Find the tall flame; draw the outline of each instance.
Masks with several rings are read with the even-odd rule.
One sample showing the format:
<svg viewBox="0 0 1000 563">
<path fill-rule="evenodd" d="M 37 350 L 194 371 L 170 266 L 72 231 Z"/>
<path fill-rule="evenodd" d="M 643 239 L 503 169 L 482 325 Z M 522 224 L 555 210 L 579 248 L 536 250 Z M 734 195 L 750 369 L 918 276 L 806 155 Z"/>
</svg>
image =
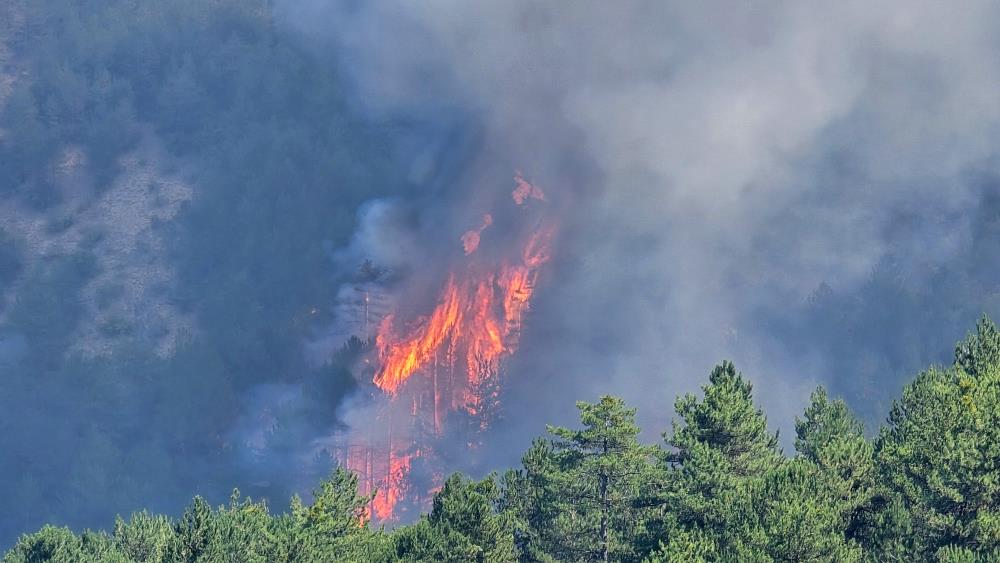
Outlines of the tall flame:
<svg viewBox="0 0 1000 563">
<path fill-rule="evenodd" d="M 440 302 L 428 319 L 408 337 L 400 339 L 393 335 L 394 315 L 387 315 L 380 326 L 376 339 L 376 344 L 380 352 L 381 367 L 374 377 L 374 383 L 384 391 L 395 394 L 403 383 L 417 370 L 426 366 L 431 357 L 447 342 L 453 342 L 458 335 L 455 331 L 461 329 L 462 318 L 466 308 L 453 276 L 447 282 Z"/>
<path fill-rule="evenodd" d="M 394 314 L 387 316 L 379 328 L 376 338 L 381 368 L 376 372 L 374 383 L 385 392 L 395 395 L 409 378 L 421 370 L 426 369 L 439 353 L 447 351 L 450 358 L 455 352 L 465 351 L 467 382 L 476 383 L 482 377 L 477 368 L 480 362 L 495 362 L 503 355 L 515 353 L 522 314 L 528 307 L 540 267 L 550 259 L 549 246 L 554 233 L 553 228 L 543 227 L 530 234 L 517 263 L 500 263 L 496 270 L 483 272 L 470 268 L 460 278 L 451 273 L 431 314 L 403 328 L 403 334 L 398 333 Z M 464 237 L 476 231 L 468 231 Z"/>
<path fill-rule="evenodd" d="M 414 441 L 430 425 L 433 436 L 441 436 L 446 411 L 462 410 L 479 420 L 479 428 L 485 428 L 488 422 L 487 402 L 497 398 L 496 387 L 502 360 L 517 350 L 524 314 L 529 308 L 541 267 L 550 260 L 555 227 L 545 224 L 515 235 L 518 245 L 497 257 L 473 257 L 480 245 L 483 232 L 493 224 L 493 215 L 485 214 L 479 227 L 465 232 L 460 238 L 466 259 L 447 275 L 432 310 L 426 315 L 407 320 L 388 314 L 379 325 L 375 339 L 377 362 L 373 383 L 390 398 L 381 417 L 388 427 L 388 440 L 368 441 L 361 454 L 347 455 L 347 465 L 359 473 L 366 492 L 377 490 L 370 511 L 381 521 L 393 520 L 394 507 L 407 493 L 411 461 L 418 457 L 425 460 L 433 458 L 432 448 L 426 443 L 397 444 L 403 435 Z M 517 172 L 512 197 L 517 206 L 524 207 L 529 200 L 545 201 L 545 193 Z M 393 425 L 408 424 L 412 427 L 402 432 L 394 431 Z M 417 422 L 429 410 L 429 425 Z M 398 400 L 402 394 L 407 397 L 405 404 Z"/>
<path fill-rule="evenodd" d="M 383 521 L 391 519 L 395 505 L 398 503 L 406 489 L 406 481 L 411 465 L 411 455 L 395 455 L 390 449 L 388 469 L 384 486 L 378 489 L 372 501 L 373 515 Z"/>
</svg>

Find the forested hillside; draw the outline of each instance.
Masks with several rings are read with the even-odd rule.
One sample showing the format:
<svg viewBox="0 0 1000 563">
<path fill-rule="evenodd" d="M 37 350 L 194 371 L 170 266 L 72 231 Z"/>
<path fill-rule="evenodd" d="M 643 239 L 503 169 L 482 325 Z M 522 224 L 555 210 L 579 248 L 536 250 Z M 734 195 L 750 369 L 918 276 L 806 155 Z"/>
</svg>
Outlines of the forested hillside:
<svg viewBox="0 0 1000 563">
<path fill-rule="evenodd" d="M 493 3 L 487 11 L 462 2 L 361 2 L 337 0 L 0 0 L 0 500 L 0 549 L 9 561 L 627 561 L 996 560 L 999 539 L 997 335 L 988 321 L 954 351 L 951 346 L 983 312 L 1000 313 L 1000 158 L 1000 116 L 988 47 L 1000 43 L 975 12 L 844 9 L 848 15 L 695 6 L 686 2 Z M 429 287 L 444 280 L 463 231 L 481 225 L 483 257 L 509 241 L 502 210 L 455 211 L 495 198 L 510 208 L 513 176 L 543 187 L 561 238 L 553 249 L 500 384 L 488 380 L 497 422 L 488 428 L 470 419 L 442 456 L 448 471 L 439 475 L 416 460 L 414 474 L 437 485 L 454 469 L 425 516 L 406 505 L 390 530 L 368 520 L 368 499 L 333 457 L 336 432 L 374 426 L 363 407 L 377 390 L 358 366 L 375 356 L 372 342 L 342 332 L 341 288 L 380 279 L 387 293 L 411 271 L 389 271 L 362 254 L 403 255 Z M 714 370 L 702 394 L 658 404 L 703 382 L 700 372 L 721 356 L 734 359 L 756 386 L 727 363 Z M 546 422 L 563 425 L 533 443 L 517 469 L 476 480 L 515 461 Z M 430 309 L 419 286 L 413 303 L 395 303 L 417 320 Z M 621 394 L 581 406 L 574 426 L 574 399 Z"/>
<path fill-rule="evenodd" d="M 633 410 L 617 397 L 605 396 L 595 403 L 578 403 L 580 421 L 574 428 L 553 427 L 524 454 L 521 467 L 477 481 L 455 473 L 435 496 L 432 509 L 415 523 L 390 531 L 370 526 L 367 499 L 358 495 L 357 476 L 339 468 L 317 486 L 309 503 L 295 497 L 286 511 L 273 514 L 266 503 L 245 499 L 235 490 L 228 505 L 213 508 L 199 496 L 178 518 L 142 512 L 116 521 L 113 532 L 83 532 L 48 526 L 22 537 L 4 562 L 74 561 L 203 562 L 232 561 L 427 561 L 482 562 L 535 561 L 830 561 L 938 561 L 954 563 L 1000 561 L 1000 331 L 986 318 L 956 347 L 953 365 L 930 368 L 917 375 L 894 404 L 885 424 L 872 439 L 844 403 L 817 388 L 803 414 L 795 419 L 795 452 L 784 456 L 753 398 L 751 384 L 727 361 L 713 369 L 700 395 L 679 396 L 674 406 L 675 421 L 659 444 L 641 444 Z"/>
<path fill-rule="evenodd" d="M 220 500 L 236 478 L 256 494 L 291 495 L 297 477 L 271 478 L 271 464 L 256 466 L 243 438 L 234 435 L 244 397 L 255 385 L 319 381 L 310 394 L 328 418 L 351 380 L 331 380 L 323 369 L 306 365 L 301 349 L 312 323 L 327 318 L 336 287 L 329 253 L 353 232 L 356 209 L 361 200 L 402 187 L 383 126 L 353 119 L 333 63 L 277 32 L 266 2 L 225 1 L 101 2 L 15 0 L 0 3 L 1 74 L 0 93 L 0 364 L 4 389 L 0 397 L 0 492 L 10 510 L 0 516 L 0 544 L 8 545 L 19 531 L 53 518 L 75 526 L 94 525 L 113 514 L 146 504 L 171 511 L 196 490 Z M 304 483 L 316 479 L 305 469 Z"/>
</svg>

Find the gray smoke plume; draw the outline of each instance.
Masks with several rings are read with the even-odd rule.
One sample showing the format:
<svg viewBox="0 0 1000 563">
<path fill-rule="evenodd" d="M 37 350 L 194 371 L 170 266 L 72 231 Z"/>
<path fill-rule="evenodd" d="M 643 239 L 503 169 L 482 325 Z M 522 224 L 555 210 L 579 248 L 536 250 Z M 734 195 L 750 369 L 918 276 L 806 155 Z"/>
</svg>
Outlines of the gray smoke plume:
<svg viewBox="0 0 1000 563">
<path fill-rule="evenodd" d="M 941 271 L 960 263 L 967 268 L 991 187 L 1000 112 L 999 7 L 993 3 L 840 2 L 835 4 L 618 1 L 614 2 L 300 1 L 278 2 L 283 23 L 319 47 L 341 52 L 364 110 L 377 117 L 437 121 L 439 116 L 464 116 L 459 128 L 476 126 L 480 140 L 459 162 L 454 184 L 414 195 L 408 203 L 428 218 L 467 222 L 469 194 L 504 185 L 515 167 L 524 170 L 564 208 L 558 256 L 538 298 L 520 353 L 508 370 L 510 423 L 497 430 L 515 438 L 508 459 L 546 422 L 567 422 L 574 401 L 609 392 L 623 395 L 644 414 L 652 431 L 667 429 L 674 395 L 696 389 L 715 362 L 729 356 L 750 376 L 773 423 L 788 426 L 812 387 L 854 377 L 840 372 L 849 344 L 876 358 L 879 345 L 908 337 L 889 320 L 911 311 L 890 308 L 877 316 L 851 303 L 870 303 L 872 285 L 889 269 L 920 302 L 945 300 Z M 906 355 L 902 370 L 915 370 L 925 361 L 946 361 L 948 347 L 991 302 L 974 295 L 955 319 L 911 329 L 937 348 Z M 369 212 L 378 222 L 380 252 L 413 261 L 413 241 L 426 242 L 419 226 Z M 814 306 L 827 290 L 837 292 L 839 305 L 819 316 Z M 412 165 L 419 183 L 434 166 L 423 154 Z M 822 323 L 839 315 L 854 315 L 833 329 Z M 448 159 L 449 144 L 443 142 L 434 158 Z M 871 338 L 858 337 L 857 326 L 870 326 Z M 885 381 L 893 394 L 901 382 Z"/>
</svg>

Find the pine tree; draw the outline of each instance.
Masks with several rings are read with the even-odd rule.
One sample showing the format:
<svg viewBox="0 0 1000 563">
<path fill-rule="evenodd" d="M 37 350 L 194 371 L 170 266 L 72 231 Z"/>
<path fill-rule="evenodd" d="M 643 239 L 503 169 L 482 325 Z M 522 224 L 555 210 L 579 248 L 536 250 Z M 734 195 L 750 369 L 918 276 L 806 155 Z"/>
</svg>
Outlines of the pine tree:
<svg viewBox="0 0 1000 563">
<path fill-rule="evenodd" d="M 680 429 L 675 427 L 673 436 L 666 441 L 677 450 L 668 458 L 671 462 L 683 464 L 697 445 L 703 445 L 720 454 L 725 460 L 727 468 L 734 476 L 743 477 L 762 473 L 773 466 L 780 457 L 777 447 L 777 434 L 768 434 L 766 418 L 761 410 L 754 405 L 752 397 L 752 385 L 739 374 L 731 362 L 726 361 L 714 368 L 709 377 L 709 385 L 703 387 L 704 397 L 702 401 L 690 394 L 678 399 L 675 405 L 676 412 L 685 423 Z"/>
<path fill-rule="evenodd" d="M 12 549 L 5 554 L 3 563 L 20 563 L 51 562 L 68 563 L 76 561 L 86 561 L 82 551 L 79 539 L 67 528 L 47 525 L 37 532 L 21 536 Z"/>
<path fill-rule="evenodd" d="M 212 509 L 208 502 L 198 495 L 193 500 L 192 504 L 187 507 L 180 520 L 174 526 L 174 530 L 177 540 L 173 547 L 174 551 L 173 556 L 175 560 L 185 563 L 195 563 L 204 551 L 210 538 L 212 517 Z"/>
<path fill-rule="evenodd" d="M 158 562 L 166 559 L 172 548 L 175 538 L 169 519 L 163 516 L 154 516 L 144 511 L 132 515 L 127 522 L 120 518 L 116 519 L 113 537 L 117 551 L 133 561 L 152 562 Z"/>
<path fill-rule="evenodd" d="M 349 560 L 360 550 L 372 550 L 379 553 L 386 547 L 381 536 L 371 531 L 368 526 L 368 506 L 374 494 L 360 495 L 358 491 L 358 475 L 338 466 L 313 492 L 313 503 L 306 506 L 297 496 L 292 499 L 290 514 L 275 521 L 274 526 L 280 533 L 276 534 L 281 541 L 277 547 L 282 559 L 289 561 L 310 561 Z"/>
<path fill-rule="evenodd" d="M 902 399 L 895 403 L 877 444 L 877 459 L 887 487 L 899 496 L 912 518 L 914 551 L 911 557 L 932 558 L 939 549 L 954 544 L 984 555 L 1000 549 L 1000 452 L 1000 337 L 994 324 L 985 318 L 974 333 L 957 346 L 955 365 L 947 369 L 933 368 L 921 374 L 904 389 Z"/>
<path fill-rule="evenodd" d="M 847 439 L 852 440 L 863 439 L 864 425 L 851 414 L 845 402 L 840 399 L 831 401 L 823 387 L 819 387 L 810 395 L 810 404 L 806 409 L 802 418 L 796 417 L 795 424 L 796 435 L 795 448 L 798 453 L 810 460 L 819 463 L 832 443 Z"/>
<path fill-rule="evenodd" d="M 396 535 L 395 557 L 401 561 L 440 561 L 460 563 L 506 563 L 517 559 L 514 537 L 514 523 L 512 515 L 500 510 L 501 491 L 493 474 L 478 483 L 456 474 L 447 480 L 439 493 L 435 496 L 431 513 L 413 525 L 400 530 Z"/>
<path fill-rule="evenodd" d="M 700 545 L 706 540 L 716 543 L 710 551 L 723 549 L 727 531 L 733 521 L 733 509 L 746 503 L 751 478 L 761 476 L 778 465 L 782 459 L 777 448 L 777 435 L 768 433 L 766 416 L 753 404 L 751 384 L 738 373 L 732 363 L 724 362 L 711 371 L 708 385 L 703 387 L 704 397 L 701 401 L 689 394 L 676 400 L 676 410 L 684 424 L 675 423 L 672 435 L 664 437 L 671 450 L 663 458 L 663 491 L 661 495 L 662 527 L 661 536 L 667 550 L 674 549 L 676 538 L 696 537 Z"/>
<path fill-rule="evenodd" d="M 534 560 L 544 560 L 549 557 L 559 560 L 588 561 L 637 561 L 643 555 L 636 550 L 635 539 L 641 532 L 644 509 L 637 502 L 651 470 L 655 448 L 640 445 L 637 439 L 640 430 L 635 423 L 635 410 L 627 408 L 620 398 L 605 396 L 596 403 L 577 402 L 583 428 L 548 427 L 554 439 L 536 442 L 524 458 L 522 520 L 529 523 L 532 531 L 526 547 L 527 556 Z"/>
<path fill-rule="evenodd" d="M 825 389 L 821 387 L 811 394 L 811 401 L 802 418 L 796 417 L 795 424 L 796 435 L 795 448 L 799 455 L 818 466 L 824 479 L 836 491 L 835 500 L 843 518 L 847 537 L 863 545 L 870 543 L 873 513 L 877 495 L 873 445 L 865 438 L 863 425 L 851 414 L 844 400 L 829 400 Z"/>
</svg>

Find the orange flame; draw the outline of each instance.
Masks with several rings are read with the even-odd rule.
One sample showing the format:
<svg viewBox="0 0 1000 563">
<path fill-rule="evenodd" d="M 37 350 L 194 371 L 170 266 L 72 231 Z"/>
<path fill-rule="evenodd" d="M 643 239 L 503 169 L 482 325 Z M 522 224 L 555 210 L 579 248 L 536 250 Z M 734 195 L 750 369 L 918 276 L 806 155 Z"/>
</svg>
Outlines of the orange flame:
<svg viewBox="0 0 1000 563">
<path fill-rule="evenodd" d="M 492 224 L 493 220 L 491 214 L 485 214 L 483 217 L 483 224 L 477 229 L 470 230 L 464 233 L 461 238 L 465 254 L 468 255 L 472 254 L 478 248 L 481 238 L 481 233 Z"/>
<path fill-rule="evenodd" d="M 376 339 L 381 365 L 374 378 L 374 383 L 384 391 L 395 395 L 410 377 L 429 366 L 439 352 L 450 358 L 458 351 L 465 352 L 467 381 L 476 384 L 482 377 L 477 367 L 481 362 L 495 362 L 504 355 L 515 352 L 521 318 L 530 301 L 540 266 L 549 260 L 548 246 L 552 236 L 552 229 L 543 229 L 531 234 L 518 263 L 500 265 L 497 272 L 480 273 L 467 271 L 461 279 L 452 274 L 430 316 L 412 323 L 409 332 L 402 336 L 397 335 L 395 316 L 388 315 L 379 328 Z"/>
<path fill-rule="evenodd" d="M 552 243 L 556 231 L 553 226 L 543 224 L 518 236 L 520 245 L 491 265 L 480 259 L 467 261 L 449 273 L 435 305 L 428 315 L 405 321 L 392 314 L 386 316 L 378 328 L 375 343 L 379 366 L 373 378 L 374 384 L 391 398 L 406 393 L 405 413 L 397 407 L 385 416 L 389 430 L 389 442 L 385 447 L 369 444 L 365 448 L 365 463 L 347 456 L 348 466 L 363 475 L 366 492 L 378 489 L 371 506 L 372 515 L 382 521 L 392 520 L 395 505 L 407 494 L 411 462 L 414 457 L 433 457 L 433 451 L 425 444 L 394 447 L 394 440 L 418 440 L 417 419 L 433 408 L 432 427 L 435 436 L 442 433 L 442 410 L 460 409 L 479 419 L 479 429 L 485 428 L 489 418 L 488 401 L 497 399 L 496 382 L 503 359 L 516 352 L 524 315 L 529 308 L 541 267 L 550 260 Z M 545 201 L 545 193 L 516 172 L 512 198 L 519 207 L 530 199 Z M 484 214 L 481 226 L 463 233 L 461 240 L 465 256 L 473 254 L 479 247 L 483 232 L 494 222 L 491 214 Z M 409 420 L 414 425 L 410 432 L 394 433 L 393 424 Z M 386 408 L 400 403 L 390 400 Z"/>
<path fill-rule="evenodd" d="M 412 455 L 394 455 L 390 449 L 389 466 L 383 486 L 379 488 L 372 502 L 373 513 L 379 519 L 384 521 L 392 519 L 395 506 L 402 497 L 406 489 L 406 481 L 409 473 Z"/>
<path fill-rule="evenodd" d="M 374 382 L 378 387 L 392 394 L 396 393 L 403 382 L 419 369 L 426 366 L 432 355 L 438 351 L 446 341 L 456 338 L 455 328 L 461 326 L 462 316 L 465 308 L 453 277 L 449 277 L 441 301 L 427 321 L 408 338 L 398 339 L 392 334 L 394 315 L 387 315 L 381 324 L 375 340 L 381 355 L 381 368 L 375 375 Z"/>
</svg>

